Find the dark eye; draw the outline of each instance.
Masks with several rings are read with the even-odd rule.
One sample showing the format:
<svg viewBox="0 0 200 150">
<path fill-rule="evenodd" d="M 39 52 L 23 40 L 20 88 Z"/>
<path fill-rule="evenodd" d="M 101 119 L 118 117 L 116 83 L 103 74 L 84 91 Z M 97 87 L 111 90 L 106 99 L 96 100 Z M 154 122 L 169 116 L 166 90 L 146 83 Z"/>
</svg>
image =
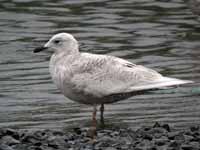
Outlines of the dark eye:
<svg viewBox="0 0 200 150">
<path fill-rule="evenodd" d="M 60 40 L 55 40 L 54 42 L 55 44 L 59 44 L 60 42 Z"/>
</svg>

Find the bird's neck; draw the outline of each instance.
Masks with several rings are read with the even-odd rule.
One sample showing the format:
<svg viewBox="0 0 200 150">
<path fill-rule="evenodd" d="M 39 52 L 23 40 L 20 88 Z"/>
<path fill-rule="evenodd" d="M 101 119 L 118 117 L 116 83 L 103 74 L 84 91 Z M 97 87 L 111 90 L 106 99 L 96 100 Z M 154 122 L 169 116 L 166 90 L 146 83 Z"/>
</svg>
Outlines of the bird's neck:
<svg viewBox="0 0 200 150">
<path fill-rule="evenodd" d="M 64 60 L 66 62 L 71 61 L 76 59 L 76 56 L 77 58 L 80 54 L 80 52 L 79 51 L 75 51 L 72 53 L 61 52 L 57 53 L 55 52 L 51 57 L 50 63 L 53 63 L 51 64 L 56 65 L 58 63 L 62 63 Z"/>
</svg>

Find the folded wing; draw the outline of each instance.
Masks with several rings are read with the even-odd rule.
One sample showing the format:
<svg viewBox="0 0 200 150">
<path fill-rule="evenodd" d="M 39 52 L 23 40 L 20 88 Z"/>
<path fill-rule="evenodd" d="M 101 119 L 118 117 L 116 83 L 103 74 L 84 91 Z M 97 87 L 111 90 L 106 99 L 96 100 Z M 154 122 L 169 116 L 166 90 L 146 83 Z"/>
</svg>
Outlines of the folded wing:
<svg viewBox="0 0 200 150">
<path fill-rule="evenodd" d="M 182 80 L 173 78 L 165 77 L 153 70 L 139 65 L 136 65 L 132 63 L 122 59 L 110 56 L 100 55 L 94 55 L 83 53 L 81 59 L 74 63 L 72 68 L 77 68 L 72 71 L 73 73 L 72 81 L 76 89 L 80 91 L 90 95 L 94 94 L 96 96 L 101 97 L 117 93 L 123 93 L 153 89 L 160 88 L 168 86 L 180 85 L 181 84 L 192 83 L 192 81 Z"/>
</svg>

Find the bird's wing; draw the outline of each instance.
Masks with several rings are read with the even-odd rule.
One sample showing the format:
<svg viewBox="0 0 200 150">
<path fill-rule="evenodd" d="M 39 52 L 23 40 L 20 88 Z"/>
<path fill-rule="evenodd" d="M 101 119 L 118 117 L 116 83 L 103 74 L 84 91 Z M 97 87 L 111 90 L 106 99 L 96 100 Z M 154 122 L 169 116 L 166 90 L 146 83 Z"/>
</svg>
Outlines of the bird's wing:
<svg viewBox="0 0 200 150">
<path fill-rule="evenodd" d="M 128 61 L 112 56 L 98 55 L 83 53 L 81 57 L 76 61 L 72 65 L 72 73 L 73 75 L 71 81 L 77 90 L 84 92 L 86 94 L 93 94 L 99 97 L 105 96 L 117 93 L 123 93 L 137 91 L 152 89 L 175 85 L 188 83 L 189 81 L 181 80 L 173 78 L 164 77 L 160 74 L 153 70 L 139 65 L 136 65 Z"/>
</svg>

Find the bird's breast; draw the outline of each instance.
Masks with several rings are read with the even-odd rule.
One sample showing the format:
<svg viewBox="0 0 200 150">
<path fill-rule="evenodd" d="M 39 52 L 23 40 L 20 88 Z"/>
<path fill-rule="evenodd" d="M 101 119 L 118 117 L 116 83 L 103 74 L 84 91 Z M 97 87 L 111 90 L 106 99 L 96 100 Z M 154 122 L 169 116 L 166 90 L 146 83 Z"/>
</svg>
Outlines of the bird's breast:
<svg viewBox="0 0 200 150">
<path fill-rule="evenodd" d="M 61 91 L 62 91 L 64 87 L 64 83 L 70 80 L 70 73 L 69 69 L 65 66 L 61 65 L 56 65 L 54 66 L 50 66 L 50 73 L 53 81 Z"/>
</svg>

